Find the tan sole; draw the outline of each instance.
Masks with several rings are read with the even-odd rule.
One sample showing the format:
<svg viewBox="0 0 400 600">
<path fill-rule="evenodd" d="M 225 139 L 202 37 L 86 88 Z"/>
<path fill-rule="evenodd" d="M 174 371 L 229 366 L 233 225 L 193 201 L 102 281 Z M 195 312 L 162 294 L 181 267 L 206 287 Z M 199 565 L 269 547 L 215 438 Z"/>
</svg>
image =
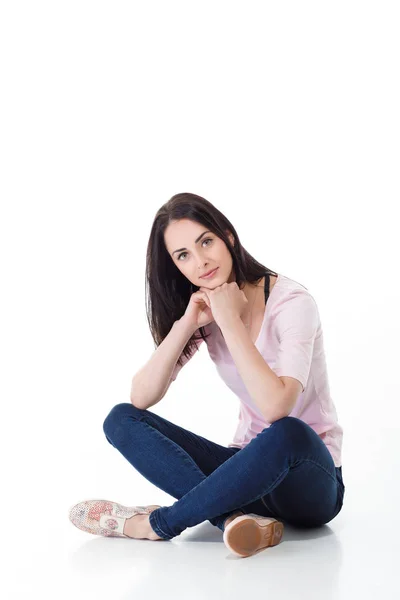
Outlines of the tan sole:
<svg viewBox="0 0 400 600">
<path fill-rule="evenodd" d="M 268 547 L 277 545 L 282 539 L 284 527 L 283 523 L 275 519 L 259 516 L 255 517 L 248 515 L 243 515 L 235 519 L 228 524 L 224 531 L 223 538 L 225 544 L 231 552 L 241 557 L 249 556 L 259 551 Z"/>
</svg>

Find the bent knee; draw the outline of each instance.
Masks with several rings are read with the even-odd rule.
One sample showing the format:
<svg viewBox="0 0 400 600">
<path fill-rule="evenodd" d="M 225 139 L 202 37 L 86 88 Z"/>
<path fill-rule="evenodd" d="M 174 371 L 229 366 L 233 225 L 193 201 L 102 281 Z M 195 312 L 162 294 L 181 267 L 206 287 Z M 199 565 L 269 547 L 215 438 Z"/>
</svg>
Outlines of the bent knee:
<svg viewBox="0 0 400 600">
<path fill-rule="evenodd" d="M 278 419 L 271 424 L 271 427 L 276 426 L 288 428 L 288 427 L 293 428 L 301 428 L 308 427 L 307 423 L 304 421 L 296 417 L 292 416 L 286 416 L 279 419 Z"/>
<path fill-rule="evenodd" d="M 303 449 L 311 444 L 316 442 L 314 438 L 315 434 L 309 425 L 297 417 L 286 416 L 273 422 L 269 427 L 262 430 L 262 433 L 266 432 L 266 436 L 268 436 L 268 429 L 278 434 L 279 438 L 283 440 L 288 449 L 290 448 L 294 450 Z"/>
<path fill-rule="evenodd" d="M 120 427 L 122 419 L 128 416 L 132 417 L 137 413 L 142 411 L 129 402 L 125 402 L 117 404 L 113 407 L 106 417 L 103 423 L 103 431 L 107 437 L 111 437 L 116 428 Z"/>
<path fill-rule="evenodd" d="M 286 432 L 290 435 L 298 433 L 305 433 L 309 434 L 310 426 L 302 420 L 296 417 L 290 416 L 285 416 L 273 422 L 269 427 L 264 429 L 263 431 L 266 431 L 271 428 L 280 430 Z"/>
</svg>

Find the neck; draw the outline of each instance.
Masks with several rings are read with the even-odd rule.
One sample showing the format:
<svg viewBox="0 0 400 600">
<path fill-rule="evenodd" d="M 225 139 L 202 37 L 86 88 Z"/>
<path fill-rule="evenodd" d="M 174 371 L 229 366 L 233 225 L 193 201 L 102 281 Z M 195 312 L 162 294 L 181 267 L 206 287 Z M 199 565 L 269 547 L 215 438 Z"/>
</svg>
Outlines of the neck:
<svg viewBox="0 0 400 600">
<path fill-rule="evenodd" d="M 254 306 L 259 295 L 259 291 L 264 289 L 264 285 L 259 283 L 253 284 L 246 284 L 245 288 L 242 290 L 245 294 L 248 301 L 248 304 L 244 312 L 241 317 L 242 320 L 247 327 L 250 327 L 252 321 L 252 317 Z"/>
</svg>

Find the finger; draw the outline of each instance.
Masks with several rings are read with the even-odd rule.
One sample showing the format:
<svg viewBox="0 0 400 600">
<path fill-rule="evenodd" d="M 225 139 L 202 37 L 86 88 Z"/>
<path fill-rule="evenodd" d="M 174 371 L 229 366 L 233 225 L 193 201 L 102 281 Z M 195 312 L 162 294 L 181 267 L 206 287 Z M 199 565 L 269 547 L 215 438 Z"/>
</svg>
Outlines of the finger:
<svg viewBox="0 0 400 600">
<path fill-rule="evenodd" d="M 210 304 L 209 300 L 205 294 L 204 297 L 204 301 L 209 308 L 210 308 Z"/>
<path fill-rule="evenodd" d="M 196 298 L 203 302 L 210 308 L 210 304 L 206 294 L 198 291 L 196 294 Z"/>
<path fill-rule="evenodd" d="M 210 302 L 206 294 L 204 293 L 201 294 L 201 295 L 204 301 L 210 309 Z"/>
</svg>

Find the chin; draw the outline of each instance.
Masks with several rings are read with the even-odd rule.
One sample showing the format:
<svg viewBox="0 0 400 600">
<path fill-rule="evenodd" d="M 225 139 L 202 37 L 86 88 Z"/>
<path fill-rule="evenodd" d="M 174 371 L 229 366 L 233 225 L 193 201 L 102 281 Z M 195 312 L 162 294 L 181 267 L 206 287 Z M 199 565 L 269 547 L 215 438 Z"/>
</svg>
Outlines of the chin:
<svg viewBox="0 0 400 600">
<path fill-rule="evenodd" d="M 218 271 L 218 274 L 210 280 L 204 279 L 205 280 L 200 280 L 201 282 L 198 287 L 205 287 L 209 289 L 213 289 L 213 288 L 221 286 L 226 280 L 225 278 L 221 277 L 221 275 Z M 220 267 L 219 270 L 220 272 Z"/>
<path fill-rule="evenodd" d="M 222 285 L 225 282 L 221 281 L 223 282 L 204 282 L 201 286 L 201 287 L 205 287 L 209 289 L 213 289 Z"/>
</svg>

